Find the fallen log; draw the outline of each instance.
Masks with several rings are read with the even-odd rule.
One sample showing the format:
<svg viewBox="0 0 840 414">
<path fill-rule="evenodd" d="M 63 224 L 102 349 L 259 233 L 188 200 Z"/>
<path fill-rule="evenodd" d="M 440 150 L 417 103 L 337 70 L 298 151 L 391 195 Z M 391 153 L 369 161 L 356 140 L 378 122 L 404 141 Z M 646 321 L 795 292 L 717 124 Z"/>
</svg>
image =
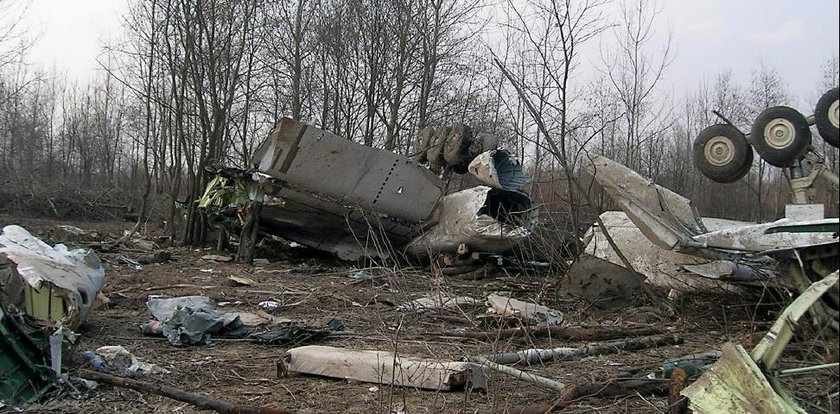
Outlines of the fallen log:
<svg viewBox="0 0 840 414">
<path fill-rule="evenodd" d="M 141 381 L 88 370 L 81 370 L 77 373 L 80 378 L 108 384 L 110 385 L 162 396 L 191 404 L 199 408 L 212 410 L 224 414 L 290 414 L 294 411 L 272 407 L 252 407 L 236 405 L 225 402 L 209 397 L 188 392 L 169 386 Z"/>
<path fill-rule="evenodd" d="M 142 265 L 145 265 L 157 263 L 162 263 L 171 260 L 171 254 L 166 251 L 159 251 L 151 254 L 145 254 L 137 256 L 136 261 Z"/>
<path fill-rule="evenodd" d="M 592 356 L 610 354 L 622 351 L 631 351 L 667 345 L 677 345 L 683 342 L 682 338 L 674 334 L 659 335 L 590 344 L 575 348 L 566 347 L 547 349 L 528 349 L 523 351 L 494 354 L 485 356 L 487 360 L 500 364 L 511 364 L 524 363 L 528 364 L 549 362 L 556 360 L 569 360 Z"/>
<path fill-rule="evenodd" d="M 483 332 L 427 332 L 420 335 L 429 336 L 441 336 L 466 338 L 490 341 L 520 336 L 525 337 L 549 337 L 571 341 L 604 340 L 616 339 L 629 337 L 662 334 L 666 332 L 666 328 L 655 326 L 623 327 L 613 326 L 579 327 L 544 326 L 531 326 Z"/>
</svg>

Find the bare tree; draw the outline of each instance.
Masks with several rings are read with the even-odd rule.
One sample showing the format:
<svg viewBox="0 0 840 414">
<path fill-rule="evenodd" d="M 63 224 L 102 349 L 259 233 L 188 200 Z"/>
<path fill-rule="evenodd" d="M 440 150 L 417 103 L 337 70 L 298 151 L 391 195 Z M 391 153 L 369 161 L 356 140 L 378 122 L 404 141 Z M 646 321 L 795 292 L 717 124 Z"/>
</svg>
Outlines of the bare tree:
<svg viewBox="0 0 840 414">
<path fill-rule="evenodd" d="M 654 24 L 661 11 L 660 5 L 654 0 L 636 0 L 621 3 L 621 17 L 619 22 L 613 29 L 614 51 L 603 53 L 602 57 L 604 72 L 614 91 L 622 104 L 622 131 L 625 137 L 623 162 L 631 168 L 644 171 L 648 177 L 656 178 L 661 162 L 661 152 L 656 150 L 661 146 L 664 131 L 670 127 L 669 123 L 672 118 L 667 103 L 658 93 L 658 89 L 667 68 L 673 60 L 670 34 L 666 39 L 660 52 L 651 51 L 656 34 Z"/>
<path fill-rule="evenodd" d="M 27 10 L 28 6 L 24 1 L 18 0 L 0 0 L 0 72 L 13 63 L 19 62 L 26 52 L 32 45 L 35 40 L 27 37 L 27 31 L 23 24 L 23 17 Z"/>
<path fill-rule="evenodd" d="M 416 30 L 420 37 L 420 47 L 419 64 L 420 68 L 419 91 L 417 98 L 417 126 L 418 130 L 430 125 L 431 115 L 434 105 L 434 99 L 441 86 L 441 78 L 445 78 L 448 73 L 440 74 L 441 69 L 449 71 L 450 67 L 445 66 L 456 60 L 458 56 L 464 53 L 475 33 L 470 29 L 469 24 L 475 16 L 480 6 L 480 0 L 420 0 L 419 5 L 419 14 L 415 22 Z"/>
<path fill-rule="evenodd" d="M 529 1 L 524 8 L 510 1 L 508 5 L 515 19 L 511 26 L 521 37 L 524 50 L 517 53 L 524 57 L 524 72 L 517 78 L 499 58 L 494 61 L 516 90 L 516 94 L 530 114 L 542 139 L 539 145 L 553 156 L 562 169 L 569 199 L 572 232 L 576 235 L 579 230 L 579 205 L 574 192 L 578 187 L 574 175 L 574 160 L 570 157 L 569 144 L 574 133 L 584 128 L 584 124 L 572 113 L 574 101 L 579 98 L 579 90 L 574 89 L 570 78 L 577 65 L 581 47 L 607 28 L 599 9 L 604 2 L 596 1 L 574 2 L 569 0 Z"/>
<path fill-rule="evenodd" d="M 269 2 L 266 6 L 268 23 L 260 30 L 269 41 L 265 43 L 269 54 L 265 58 L 280 75 L 287 77 L 288 87 L 288 95 L 290 99 L 290 114 L 292 118 L 300 120 L 302 116 L 303 101 L 307 95 L 303 85 L 304 79 L 304 73 L 307 69 L 309 58 L 315 50 L 310 40 L 314 36 L 313 23 L 316 16 L 315 12 L 321 5 L 318 0 L 285 0 Z M 283 67 L 279 67 L 274 62 L 280 62 Z"/>
<path fill-rule="evenodd" d="M 411 23 L 417 19 L 417 11 L 414 6 L 414 1 L 396 0 L 392 4 L 392 16 L 390 20 L 392 27 L 388 34 L 390 38 L 387 43 L 393 45 L 389 54 L 387 75 L 381 78 L 383 95 L 387 110 L 382 114 L 386 124 L 386 132 L 384 146 L 386 150 L 393 151 L 398 143 L 400 132 L 404 127 L 401 110 L 406 97 L 410 92 L 411 85 L 409 77 L 413 71 L 411 64 L 419 43 L 419 37 Z"/>
<path fill-rule="evenodd" d="M 818 97 L 830 89 L 838 87 L 840 83 L 840 66 L 837 55 L 833 55 L 825 60 L 822 66 L 822 75 L 818 83 L 816 96 L 814 97 L 813 102 L 817 101 Z M 819 147 L 826 160 L 828 166 L 836 175 L 840 170 L 840 150 L 828 144 L 822 139 L 819 144 L 813 144 Z M 825 203 L 829 209 L 828 214 L 836 217 L 840 211 L 840 206 L 837 201 L 840 194 L 836 189 L 830 187 L 825 190 Z"/>
</svg>

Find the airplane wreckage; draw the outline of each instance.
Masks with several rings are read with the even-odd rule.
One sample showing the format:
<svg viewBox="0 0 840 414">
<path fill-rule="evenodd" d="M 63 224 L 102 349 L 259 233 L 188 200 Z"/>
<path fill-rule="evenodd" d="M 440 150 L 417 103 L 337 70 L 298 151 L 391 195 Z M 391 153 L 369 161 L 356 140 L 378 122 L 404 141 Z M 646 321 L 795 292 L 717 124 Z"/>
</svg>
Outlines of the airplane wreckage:
<svg viewBox="0 0 840 414">
<path fill-rule="evenodd" d="M 835 336 L 840 329 L 840 238 L 840 219 L 824 217 L 825 206 L 814 203 L 814 182 L 821 177 L 831 188 L 838 189 L 838 177 L 825 166 L 823 158 L 812 147 L 810 126 L 815 125 L 825 143 L 840 148 L 838 87 L 820 97 L 813 116 L 806 117 L 792 108 L 781 106 L 765 109 L 755 120 L 749 134 L 745 134 L 723 117 L 725 123 L 711 126 L 700 132 L 693 146 L 694 165 L 707 177 L 719 183 L 731 183 L 745 176 L 753 164 L 753 149 L 769 164 L 783 169 L 791 190 L 793 203 L 786 206 L 785 217 L 771 223 L 746 223 L 700 217 L 689 200 L 648 180 L 626 167 L 603 156 L 593 155 L 584 167 L 624 212 L 605 212 L 601 220 L 605 228 L 593 227 L 584 239 L 587 245 L 584 256 L 592 256 L 616 266 L 637 268 L 647 276 L 660 277 L 664 270 L 669 276 L 678 276 L 677 270 L 711 280 L 726 282 L 728 286 L 757 286 L 780 292 L 798 292 L 796 296 L 757 345 L 748 353 L 741 345 L 727 343 L 719 360 L 693 383 L 679 393 L 688 399 L 687 408 L 696 413 L 745 412 L 802 413 L 806 412 L 781 384 L 777 364 L 798 326 L 807 325 L 801 318 L 810 313 L 814 325 L 831 327 L 828 334 Z M 794 372 L 809 372 L 838 367 L 836 362 L 790 369 Z M 638 243 L 640 234 L 648 239 L 654 247 Z M 698 288 L 685 282 L 680 288 Z M 665 277 L 672 281 L 681 277 Z"/>
<path fill-rule="evenodd" d="M 455 259 L 503 254 L 528 238 L 537 222 L 537 207 L 521 188 L 529 181 L 518 161 L 507 151 L 496 148 L 497 140 L 482 134 L 474 135 L 466 124 L 448 128 L 427 128 L 419 133 L 412 158 L 365 146 L 323 130 L 284 117 L 251 159 L 251 170 L 214 167 L 215 175 L 199 204 L 217 226 L 238 226 L 251 203 L 260 203 L 259 226 L 262 231 L 351 260 L 369 256 L 391 255 L 429 257 L 444 254 Z M 838 269 L 838 219 L 824 217 L 822 205 L 812 204 L 815 181 L 820 178 L 837 188 L 837 176 L 827 169 L 821 156 L 812 149 L 810 126 L 814 124 L 825 141 L 837 147 L 837 88 L 822 96 L 813 115 L 807 118 L 789 107 L 771 107 L 758 116 L 749 135 L 729 123 L 710 126 L 700 133 L 694 145 L 694 165 L 705 175 L 716 182 L 731 183 L 745 176 L 753 162 L 753 148 L 770 164 L 786 169 L 795 203 L 787 207 L 787 217 L 772 223 L 748 223 L 716 218 L 701 218 L 689 200 L 646 179 L 631 170 L 603 156 L 594 155 L 584 168 L 612 197 L 623 212 L 604 212 L 600 218 L 607 230 L 594 225 L 582 239 L 583 253 L 575 265 L 595 257 L 597 263 L 586 262 L 586 270 L 607 269 L 604 264 L 627 267 L 615 248 L 630 258 L 631 272 L 653 284 L 683 291 L 720 287 L 733 291 L 741 287 L 773 285 L 803 291 L 809 283 Z M 446 182 L 435 173 L 445 168 L 457 173 L 470 173 L 484 184 L 446 195 Z M 587 279 L 579 282 L 589 290 L 581 295 L 594 300 L 608 292 L 594 288 L 592 281 L 598 275 L 572 268 L 570 275 Z M 604 232 L 612 234 L 612 243 L 607 242 Z"/>
<path fill-rule="evenodd" d="M 828 186 L 838 190 L 838 177 L 825 166 L 824 161 L 811 144 L 810 125 L 816 125 L 821 137 L 830 145 L 838 148 L 838 88 L 825 92 L 817 105 L 814 116 L 806 117 L 790 107 L 771 107 L 762 112 L 753 123 L 750 134 L 744 134 L 730 123 L 713 125 L 700 132 L 693 146 L 694 164 L 708 178 L 721 183 L 731 183 L 745 176 L 753 162 L 753 147 L 768 164 L 785 169 L 794 203 L 786 206 L 786 217 L 767 223 L 749 223 L 701 217 L 688 199 L 654 183 L 626 167 L 603 156 L 593 155 L 584 167 L 624 212 L 605 212 L 601 217 L 616 246 L 627 258 L 633 268 L 659 284 L 683 290 L 701 288 L 711 280 L 727 282 L 728 286 L 774 287 L 802 293 L 813 283 L 840 269 L 840 220 L 824 216 L 825 205 L 813 204 L 816 179 L 822 178 Z M 587 254 L 623 267 L 624 263 L 606 240 L 601 229 L 595 225 L 584 238 Z M 827 294 L 823 304 L 817 306 L 837 331 L 840 305 L 840 286 L 835 285 Z M 639 243 L 640 235 L 649 240 L 651 244 Z"/>
<path fill-rule="evenodd" d="M 215 175 L 198 204 L 207 211 L 212 223 L 221 226 L 239 226 L 244 211 L 254 204 L 259 204 L 259 230 L 297 243 L 332 253 L 344 260 L 355 260 L 368 256 L 412 255 L 421 257 L 444 252 L 466 254 L 465 246 L 474 253 L 502 253 L 527 238 L 537 218 L 537 210 L 530 197 L 519 189 L 529 181 L 518 162 L 505 150 L 496 148 L 496 140 L 486 136 L 474 136 L 467 125 L 421 131 L 415 147 L 419 154 L 414 160 L 402 155 L 362 145 L 329 132 L 283 117 L 267 140 L 260 145 L 251 159 L 252 171 L 219 167 L 211 169 Z M 469 172 L 484 184 L 446 195 L 446 182 L 416 161 L 426 161 L 435 169 L 446 167 L 458 172 Z"/>
<path fill-rule="evenodd" d="M 719 182 L 732 182 L 744 176 L 752 163 L 752 147 L 770 164 L 786 169 L 795 204 L 788 206 L 786 217 L 771 223 L 745 223 L 700 217 L 687 199 L 602 156 L 594 155 L 586 169 L 624 211 L 603 214 L 603 228 L 595 226 L 584 238 L 584 255 L 632 272 L 639 271 L 651 281 L 677 279 L 678 270 L 738 286 L 778 286 L 800 293 L 750 354 L 738 345 L 727 344 L 718 362 L 683 392 L 695 412 L 803 412 L 769 373 L 792 336 L 797 321 L 807 313 L 838 330 L 838 270 L 840 221 L 823 216 L 823 206 L 811 204 L 814 181 L 820 176 L 837 189 L 838 181 L 811 146 L 810 125 L 815 124 L 825 142 L 838 147 L 838 95 L 836 87 L 821 98 L 814 115 L 807 118 L 787 107 L 775 107 L 761 113 L 748 137 L 729 123 L 709 127 L 700 134 L 694 146 L 695 165 L 708 177 Z M 199 203 L 215 225 L 234 227 L 256 221 L 262 231 L 351 260 L 369 256 L 432 256 L 442 253 L 455 255 L 456 261 L 477 260 L 474 256 L 503 254 L 528 238 L 537 221 L 537 208 L 522 188 L 528 181 L 519 163 L 490 136 L 474 135 L 467 125 L 424 130 L 418 135 L 413 159 L 386 151 L 363 146 L 321 129 L 284 118 L 256 151 L 247 170 L 218 167 Z M 35 402 L 55 384 L 71 379 L 62 367 L 62 354 L 93 306 L 106 274 L 95 253 L 44 243 L 19 226 L 10 225 L 0 235 L 0 406 Z M 311 373 L 321 370 L 307 365 L 309 358 L 341 359 L 328 348 L 300 348 L 286 356 L 287 369 Z M 474 175 L 482 184 L 446 195 L 446 183 L 434 171 L 443 169 Z M 490 364 L 482 357 L 467 360 L 523 379 L 524 372 Z M 461 382 L 474 367 L 461 360 L 457 369 L 466 369 L 446 380 L 445 387 Z M 381 354 L 355 353 L 355 359 L 380 370 Z M 522 303 L 546 323 L 551 313 L 534 304 Z M 502 314 L 512 310 L 513 299 L 490 295 L 501 302 Z M 656 249 L 644 248 L 641 238 L 649 239 Z M 812 370 L 836 367 L 837 363 L 806 368 Z M 199 296 L 161 300 L 207 299 Z M 554 321 L 564 330 L 562 314 Z"/>
<path fill-rule="evenodd" d="M 72 331 L 78 328 L 87 316 L 104 281 L 105 271 L 96 254 L 84 249 L 69 250 L 62 244 L 51 246 L 33 236 L 20 226 L 8 225 L 0 233 L 0 327 L 0 370 L 3 374 L 0 383 L 0 408 L 7 402 L 27 403 L 35 401 L 51 389 L 51 379 L 60 376 L 62 368 L 62 354 L 68 343 L 73 341 L 77 335 Z M 49 356 L 49 364 L 43 364 L 45 356 Z"/>
</svg>

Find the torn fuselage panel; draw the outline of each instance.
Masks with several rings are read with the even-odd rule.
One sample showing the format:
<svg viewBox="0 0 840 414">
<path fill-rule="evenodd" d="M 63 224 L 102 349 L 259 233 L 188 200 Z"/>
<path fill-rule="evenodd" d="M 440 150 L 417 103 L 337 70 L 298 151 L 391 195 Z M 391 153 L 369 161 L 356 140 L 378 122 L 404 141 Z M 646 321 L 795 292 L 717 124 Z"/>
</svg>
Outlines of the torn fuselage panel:
<svg viewBox="0 0 840 414">
<path fill-rule="evenodd" d="M 438 252 L 453 250 L 463 242 L 479 251 L 497 253 L 505 251 L 529 235 L 536 218 L 530 197 L 515 189 L 527 182 L 519 164 L 505 151 L 489 152 L 492 173 L 500 188 L 479 187 L 443 197 L 445 185 L 442 180 L 426 168 L 402 155 L 362 145 L 326 131 L 283 117 L 267 140 L 260 145 L 251 160 L 255 173 L 249 177 L 242 175 L 247 171 L 228 172 L 233 181 L 211 181 L 201 205 L 210 210 L 223 210 L 222 215 L 230 217 L 232 202 L 236 211 L 244 211 L 242 202 L 232 200 L 239 187 L 247 189 L 249 202 L 261 202 L 260 227 L 265 231 L 314 248 L 334 253 L 341 259 L 355 260 L 365 256 L 390 256 L 392 247 L 399 249 L 409 244 L 419 235 L 414 252 L 423 256 L 428 249 Z M 251 188 L 259 188 L 258 198 L 252 193 Z M 469 207 L 461 209 L 459 204 L 469 203 Z M 446 208 L 442 205 L 446 199 L 451 206 Z M 216 174 L 225 174 L 226 168 Z"/>
<path fill-rule="evenodd" d="M 250 162 L 261 172 L 269 175 L 278 180 L 310 190 L 342 205 L 357 206 L 362 209 L 414 222 L 422 222 L 430 217 L 443 193 L 443 182 L 431 172 L 402 155 L 362 145 L 324 130 L 298 122 L 289 118 L 282 118 L 269 138 L 256 151 Z"/>
<path fill-rule="evenodd" d="M 421 225 L 403 220 L 365 211 L 358 207 L 348 206 L 330 200 L 321 195 L 291 185 L 272 185 L 267 183 L 266 198 L 260 213 L 260 225 L 266 231 L 313 248 L 334 253 L 342 260 L 355 260 L 367 256 L 387 256 L 389 246 L 383 246 L 385 239 L 393 246 L 402 246 L 419 233 Z"/>
<path fill-rule="evenodd" d="M 509 190 L 517 190 L 521 188 L 531 180 L 526 176 L 522 168 L 521 162 L 514 158 L 512 154 L 506 150 L 494 149 L 480 154 L 471 161 L 468 167 L 469 172 L 474 176 L 490 187 Z"/>
<path fill-rule="evenodd" d="M 585 244 L 584 253 L 623 267 L 623 262 L 606 238 L 605 231 L 610 234 L 613 242 L 630 263 L 634 270 L 645 276 L 648 283 L 665 288 L 683 291 L 699 291 L 723 288 L 729 290 L 738 291 L 734 285 L 722 284 L 718 281 L 735 282 L 743 284 L 769 279 L 772 274 L 766 275 L 743 264 L 737 265 L 730 262 L 713 260 L 660 248 L 647 239 L 645 235 L 625 213 L 620 211 L 606 211 L 599 216 L 606 229 L 601 229 L 597 223 L 592 226 L 583 237 Z M 711 218 L 702 218 L 705 227 L 713 231 L 742 225 L 744 222 Z"/>
<path fill-rule="evenodd" d="M 3 295 L 3 306 L 14 305 L 32 317 L 46 322 L 74 329 L 85 319 L 104 281 L 104 269 L 94 253 L 80 249 L 69 250 L 63 245 L 50 246 L 32 235 L 20 226 L 11 225 L 4 227 L 0 237 L 0 253 L 10 265 L 9 281 L 19 278 L 26 282 L 22 284 L 4 284 Z"/>
<path fill-rule="evenodd" d="M 658 185 L 627 167 L 601 155 L 592 155 L 589 163 L 584 163 L 584 167 L 613 199 L 648 239 L 660 248 L 679 251 L 684 249 L 690 243 L 692 236 L 706 232 L 689 200 L 672 191 Z"/>
<path fill-rule="evenodd" d="M 529 236 L 536 221 L 537 212 L 529 196 L 521 192 L 491 188 L 486 186 L 478 186 L 445 196 L 435 214 L 423 233 L 409 243 L 406 250 L 416 255 L 454 251 L 463 242 L 473 251 L 484 252 L 505 252 Z"/>
</svg>

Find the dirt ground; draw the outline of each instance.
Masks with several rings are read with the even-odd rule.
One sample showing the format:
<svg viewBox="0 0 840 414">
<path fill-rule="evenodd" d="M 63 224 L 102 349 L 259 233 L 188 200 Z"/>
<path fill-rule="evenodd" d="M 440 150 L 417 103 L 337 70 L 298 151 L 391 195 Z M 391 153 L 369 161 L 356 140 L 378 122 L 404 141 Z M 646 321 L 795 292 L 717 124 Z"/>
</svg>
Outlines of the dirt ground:
<svg viewBox="0 0 840 414">
<path fill-rule="evenodd" d="M 215 251 L 169 248 L 173 260 L 136 269 L 120 261 L 120 256 L 131 257 L 140 253 L 129 251 L 99 254 L 108 267 L 103 292 L 110 302 L 97 304 L 80 330 L 80 338 L 70 353 L 69 372 L 85 367 L 80 353 L 107 345 L 122 345 L 139 359 L 168 369 L 172 373 L 140 376 L 136 378 L 247 406 L 274 406 L 304 413 L 444 413 L 505 412 L 522 405 L 552 401 L 556 393 L 501 374 L 491 375 L 487 392 L 452 391 L 436 392 L 304 375 L 277 376 L 277 363 L 287 348 L 234 340 L 219 340 L 210 346 L 173 347 L 163 338 L 144 336 L 138 326 L 149 319 L 145 304 L 149 295 L 205 295 L 215 300 L 222 311 L 254 313 L 261 301 L 274 300 L 282 305 L 272 316 L 320 326 L 339 318 L 347 329 L 317 343 L 340 348 L 386 350 L 408 355 L 453 360 L 468 356 L 531 348 L 572 347 L 586 344 L 547 338 L 484 341 L 447 336 L 445 332 L 492 331 L 507 327 L 499 319 L 485 316 L 485 306 L 464 306 L 455 310 L 400 311 L 394 306 L 431 293 L 482 298 L 499 291 L 519 299 L 537 302 L 563 312 L 571 325 L 636 326 L 658 326 L 685 339 L 683 344 L 613 354 L 522 368 L 572 386 L 640 366 L 653 371 L 667 358 L 716 349 L 729 340 L 751 348 L 763 334 L 781 307 L 760 306 L 737 295 L 686 294 L 674 303 L 678 314 L 669 318 L 641 301 L 631 307 L 608 311 L 597 309 L 557 290 L 558 275 L 506 273 L 475 281 L 437 275 L 427 268 L 365 269 L 373 278 L 355 284 L 349 276 L 351 265 L 330 260 L 303 257 L 257 266 L 213 262 L 200 258 Z M 103 385 L 76 399 L 64 390 L 28 410 L 33 412 L 100 413 L 199 412 L 191 405 L 161 397 Z M 801 377 L 789 384 L 810 412 L 838 412 L 838 372 L 837 368 Z M 667 397 L 635 393 L 617 397 L 580 399 L 563 412 L 668 412 Z M 789 358 L 837 362 L 836 333 L 830 341 L 805 339 L 791 345 L 797 352 Z M 0 217 L 0 225 L 19 224 L 42 236 L 57 222 Z M 130 223 L 68 223 L 89 230 L 117 233 L 130 227 Z M 229 276 L 244 276 L 256 281 L 252 286 L 237 286 L 227 280 Z"/>
</svg>

